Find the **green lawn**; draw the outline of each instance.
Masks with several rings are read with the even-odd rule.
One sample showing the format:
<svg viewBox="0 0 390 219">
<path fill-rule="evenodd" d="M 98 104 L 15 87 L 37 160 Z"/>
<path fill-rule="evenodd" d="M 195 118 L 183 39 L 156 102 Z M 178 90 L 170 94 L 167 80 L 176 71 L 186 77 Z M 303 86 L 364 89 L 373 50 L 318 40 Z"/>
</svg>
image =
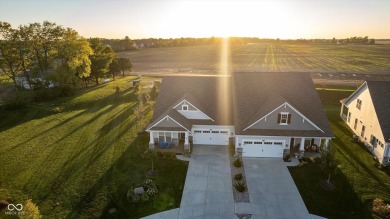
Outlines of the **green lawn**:
<svg viewBox="0 0 390 219">
<path fill-rule="evenodd" d="M 145 179 L 145 173 L 151 166 L 151 162 L 140 157 L 148 146 L 149 135 L 137 134 L 137 127 L 145 127 L 151 118 L 152 112 L 149 106 L 141 122 L 132 114 L 137 101 L 129 76 L 112 82 L 80 91 L 72 97 L 64 98 L 49 102 L 34 104 L 25 109 L 14 111 L 0 111 L 0 199 L 6 199 L 12 203 L 20 203 L 30 198 L 38 205 L 42 215 L 46 218 L 95 218 L 100 217 L 137 218 L 157 212 L 178 207 L 181 199 L 188 163 L 183 161 L 159 159 L 154 164 L 159 171 L 159 175 L 155 179 L 159 192 L 153 201 L 145 204 L 132 205 L 126 199 L 126 192 L 131 185 Z M 108 215 L 109 208 L 116 208 L 116 213 Z M 115 86 L 121 87 L 121 93 L 115 93 Z"/>
<path fill-rule="evenodd" d="M 390 202 L 390 176 L 376 167 L 372 155 L 368 153 L 362 144 L 357 144 L 352 142 L 352 133 L 339 116 L 340 105 L 339 100 L 347 97 L 353 92 L 335 89 L 333 90 L 317 90 L 324 106 L 333 131 L 336 137 L 333 141 L 337 148 L 336 157 L 339 163 L 336 173 L 331 180 L 335 185 L 336 189 L 332 191 L 323 190 L 319 185 L 320 181 L 327 178 L 327 173 L 321 170 L 318 165 L 312 164 L 302 167 L 298 167 L 290 168 L 290 171 L 303 198 L 308 209 L 311 213 L 331 218 L 365 218 L 376 217 L 369 211 L 371 199 L 378 197 Z"/>
</svg>

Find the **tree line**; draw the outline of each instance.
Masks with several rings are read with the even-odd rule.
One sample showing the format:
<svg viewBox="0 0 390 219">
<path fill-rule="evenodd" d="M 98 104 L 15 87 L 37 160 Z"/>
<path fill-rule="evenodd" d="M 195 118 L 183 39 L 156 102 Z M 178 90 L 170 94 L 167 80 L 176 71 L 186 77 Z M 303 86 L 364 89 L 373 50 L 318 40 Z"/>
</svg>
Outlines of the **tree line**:
<svg viewBox="0 0 390 219">
<path fill-rule="evenodd" d="M 51 82 L 60 87 L 74 87 L 87 86 L 92 83 L 99 84 L 99 79 L 111 76 L 115 79 L 115 75 L 127 71 L 131 71 L 132 65 L 129 59 L 123 58 L 118 58 L 113 49 L 101 39 L 97 38 L 86 39 L 80 36 L 76 31 L 71 28 L 66 28 L 48 21 L 41 23 L 31 23 L 27 25 L 22 25 L 17 28 L 13 28 L 9 23 L 0 21 L 0 66 L 1 72 L 9 77 L 17 88 L 22 87 L 18 83 L 18 78 L 23 77 L 31 89 L 48 88 Z"/>
</svg>

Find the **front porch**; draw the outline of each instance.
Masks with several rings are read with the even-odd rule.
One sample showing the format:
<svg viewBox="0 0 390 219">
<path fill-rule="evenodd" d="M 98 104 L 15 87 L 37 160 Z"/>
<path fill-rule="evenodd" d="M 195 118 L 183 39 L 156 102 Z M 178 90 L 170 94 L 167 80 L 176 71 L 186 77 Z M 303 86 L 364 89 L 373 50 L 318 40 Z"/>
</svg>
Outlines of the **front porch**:
<svg viewBox="0 0 390 219">
<path fill-rule="evenodd" d="M 173 144 L 172 145 L 172 146 L 168 148 L 166 147 L 159 147 L 159 146 L 157 143 L 154 147 L 154 150 L 162 152 L 167 151 L 172 151 L 179 155 L 182 155 L 184 152 L 184 140 L 179 140 L 177 145 Z M 191 142 L 189 142 L 189 148 L 191 152 L 193 147 L 193 146 Z"/>
<path fill-rule="evenodd" d="M 149 131 L 150 134 L 149 149 L 160 151 L 173 151 L 177 154 L 183 154 L 187 148 L 190 152 L 192 149 L 192 144 L 189 139 L 189 135 L 188 132 L 178 131 Z"/>
<path fill-rule="evenodd" d="M 327 146 L 329 142 L 330 138 L 315 138 L 309 137 L 311 138 L 291 138 L 290 141 L 290 147 L 285 154 L 291 155 L 289 156 L 291 157 L 302 158 L 315 157 L 313 158 L 319 157 L 321 156 L 320 149 L 321 151 L 321 146 Z"/>
</svg>

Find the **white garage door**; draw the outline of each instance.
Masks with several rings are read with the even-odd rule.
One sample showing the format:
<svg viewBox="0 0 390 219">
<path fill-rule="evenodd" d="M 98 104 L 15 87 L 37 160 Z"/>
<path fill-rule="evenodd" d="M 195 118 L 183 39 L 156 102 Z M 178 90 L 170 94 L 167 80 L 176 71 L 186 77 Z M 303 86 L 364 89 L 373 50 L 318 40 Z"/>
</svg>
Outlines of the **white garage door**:
<svg viewBox="0 0 390 219">
<path fill-rule="evenodd" d="M 229 130 L 221 129 L 196 129 L 194 130 L 193 131 L 193 143 L 196 144 L 215 145 L 228 145 L 229 141 Z"/>
<path fill-rule="evenodd" d="M 243 152 L 243 156 L 248 157 L 275 157 L 282 158 L 283 156 L 283 152 L 285 141 L 281 140 L 243 140 L 242 142 Z"/>
</svg>

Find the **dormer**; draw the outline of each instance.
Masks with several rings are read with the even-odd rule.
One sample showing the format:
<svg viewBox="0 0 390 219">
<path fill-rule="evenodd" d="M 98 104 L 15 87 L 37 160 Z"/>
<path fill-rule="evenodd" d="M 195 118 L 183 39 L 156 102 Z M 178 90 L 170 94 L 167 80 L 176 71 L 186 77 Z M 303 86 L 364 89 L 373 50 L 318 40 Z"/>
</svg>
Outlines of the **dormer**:
<svg viewBox="0 0 390 219">
<path fill-rule="evenodd" d="M 196 107 L 191 103 L 185 99 L 184 99 L 177 104 L 177 105 L 172 108 L 178 111 L 178 112 L 188 119 L 210 120 L 213 120 L 203 112 Z"/>
</svg>

